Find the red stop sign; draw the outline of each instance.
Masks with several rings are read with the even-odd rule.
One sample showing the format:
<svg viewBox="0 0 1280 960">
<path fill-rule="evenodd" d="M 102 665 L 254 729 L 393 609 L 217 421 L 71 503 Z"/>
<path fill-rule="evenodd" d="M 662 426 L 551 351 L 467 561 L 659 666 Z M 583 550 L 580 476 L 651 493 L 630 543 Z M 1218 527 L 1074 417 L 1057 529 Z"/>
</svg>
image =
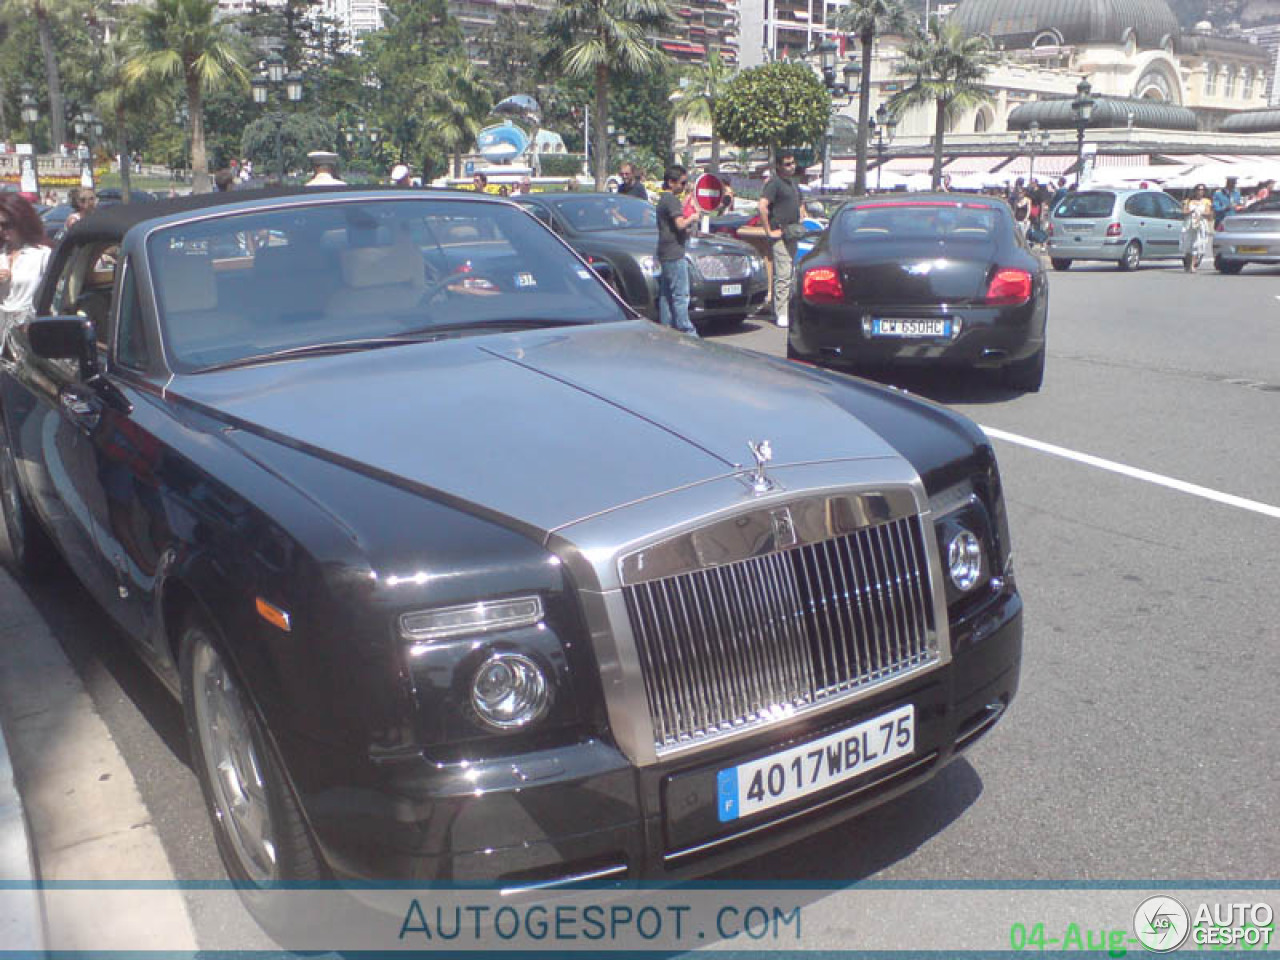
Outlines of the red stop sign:
<svg viewBox="0 0 1280 960">
<path fill-rule="evenodd" d="M 702 211 L 711 212 L 719 207 L 723 194 L 724 186 L 719 177 L 709 173 L 704 173 L 696 179 L 694 186 L 694 202 Z"/>
</svg>

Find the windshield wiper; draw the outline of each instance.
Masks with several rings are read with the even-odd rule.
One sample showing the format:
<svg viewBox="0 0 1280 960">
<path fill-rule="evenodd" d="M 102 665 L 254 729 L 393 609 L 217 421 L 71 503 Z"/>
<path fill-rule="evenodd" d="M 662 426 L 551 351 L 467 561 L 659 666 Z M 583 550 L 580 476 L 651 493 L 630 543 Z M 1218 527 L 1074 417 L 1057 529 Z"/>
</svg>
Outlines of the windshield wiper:
<svg viewBox="0 0 1280 960">
<path fill-rule="evenodd" d="M 401 336 L 383 336 L 372 338 L 363 338 L 302 345 L 243 357 L 199 368 L 196 372 L 201 373 L 219 371 L 296 358 L 354 352 L 401 345 L 409 342 Z"/>
<path fill-rule="evenodd" d="M 370 350 L 413 343 L 428 343 L 462 332 L 477 333 L 496 332 L 506 329 L 530 329 L 588 325 L 593 321 L 540 318 L 512 318 L 499 321 L 443 324 L 413 329 L 377 337 L 352 339 L 304 345 L 256 354 L 202 367 L 193 372 L 199 373 L 216 372 L 284 360 Z"/>
</svg>

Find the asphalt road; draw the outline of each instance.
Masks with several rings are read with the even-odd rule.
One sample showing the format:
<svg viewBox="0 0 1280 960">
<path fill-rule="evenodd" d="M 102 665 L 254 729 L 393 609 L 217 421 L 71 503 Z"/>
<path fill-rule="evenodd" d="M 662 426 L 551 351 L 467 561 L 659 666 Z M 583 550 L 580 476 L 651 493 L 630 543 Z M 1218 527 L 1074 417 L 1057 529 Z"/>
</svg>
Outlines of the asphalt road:
<svg viewBox="0 0 1280 960">
<path fill-rule="evenodd" d="M 1280 663 L 1280 579 L 1275 566 L 1280 522 L 1280 271 L 1251 268 L 1238 278 L 1149 266 L 1130 276 L 1099 265 L 1052 275 L 1048 377 L 1039 395 L 1012 395 L 987 378 L 911 377 L 898 384 L 963 411 L 993 431 L 1007 489 L 1019 582 L 1026 601 L 1025 657 L 1020 696 L 996 730 L 931 783 L 892 805 L 789 850 L 737 868 L 725 880 L 862 880 L 1280 880 L 1280 829 L 1274 817 L 1280 786 L 1280 708 L 1275 681 Z M 68 581 L 34 590 L 33 598 L 77 666 L 139 784 L 179 879 L 223 878 L 182 736 L 180 711 L 108 628 L 90 600 Z M 721 341 L 781 355 L 784 331 L 751 323 Z M 243 917 L 193 917 L 198 931 L 240 929 Z M 247 924 L 243 946 L 267 946 Z M 1080 454 L 1147 473 L 1125 474 Z M 1048 453 L 1020 438 L 1063 448 Z"/>
</svg>

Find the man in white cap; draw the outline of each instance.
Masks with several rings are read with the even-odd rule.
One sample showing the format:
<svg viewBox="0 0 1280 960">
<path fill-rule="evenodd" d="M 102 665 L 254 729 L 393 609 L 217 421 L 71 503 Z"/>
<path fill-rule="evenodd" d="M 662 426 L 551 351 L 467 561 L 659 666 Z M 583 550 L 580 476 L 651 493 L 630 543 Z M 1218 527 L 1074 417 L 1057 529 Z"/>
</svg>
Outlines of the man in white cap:
<svg viewBox="0 0 1280 960">
<path fill-rule="evenodd" d="M 391 170 L 389 177 L 392 186 L 401 187 L 407 187 L 411 185 L 411 172 L 408 166 L 402 163 L 397 163 Z"/>
<path fill-rule="evenodd" d="M 305 183 L 307 187 L 316 186 L 345 185 L 345 181 L 343 181 L 336 176 L 338 162 L 339 158 L 337 154 L 329 151 L 311 151 L 307 156 L 313 167 L 314 173 L 313 177 Z"/>
</svg>

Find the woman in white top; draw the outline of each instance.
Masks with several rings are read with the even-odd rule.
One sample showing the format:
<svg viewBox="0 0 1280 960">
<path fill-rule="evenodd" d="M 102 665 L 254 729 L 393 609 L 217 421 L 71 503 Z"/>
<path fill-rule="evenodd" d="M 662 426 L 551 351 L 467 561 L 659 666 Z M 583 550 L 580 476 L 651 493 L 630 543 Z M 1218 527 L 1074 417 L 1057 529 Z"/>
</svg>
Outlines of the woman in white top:
<svg viewBox="0 0 1280 960">
<path fill-rule="evenodd" d="M 7 339 L 9 327 L 32 313 L 34 297 L 48 262 L 51 250 L 42 224 L 32 205 L 17 193 L 0 193 L 0 343 Z"/>
</svg>

